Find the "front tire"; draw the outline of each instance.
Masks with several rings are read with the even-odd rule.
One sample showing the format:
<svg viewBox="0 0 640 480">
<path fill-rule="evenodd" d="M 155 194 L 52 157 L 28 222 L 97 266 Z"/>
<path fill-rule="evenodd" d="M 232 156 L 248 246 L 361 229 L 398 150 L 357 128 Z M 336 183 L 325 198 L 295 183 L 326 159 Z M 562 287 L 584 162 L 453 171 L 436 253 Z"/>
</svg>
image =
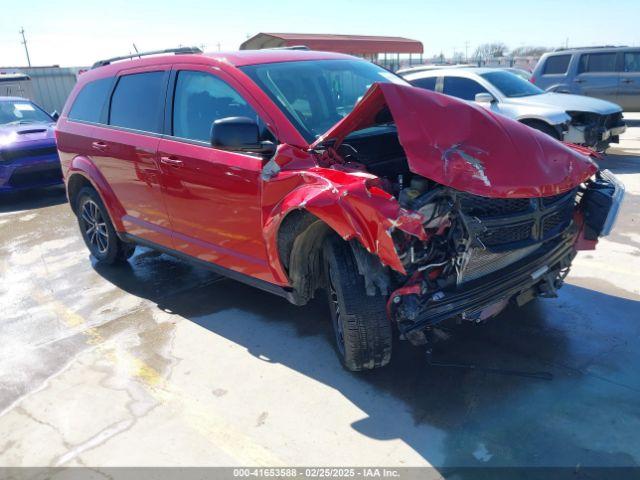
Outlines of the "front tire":
<svg viewBox="0 0 640 480">
<path fill-rule="evenodd" d="M 391 324 L 386 314 L 386 301 L 383 295 L 367 296 L 364 279 L 358 271 L 355 259 L 350 245 L 336 236 L 330 236 L 325 243 L 323 252 L 325 263 L 326 288 L 335 338 L 336 349 L 342 363 L 350 371 L 359 371 L 382 367 L 390 362 L 392 350 L 392 331 Z"/>
<path fill-rule="evenodd" d="M 118 237 L 112 224 L 105 206 L 97 193 L 93 188 L 85 187 L 77 194 L 76 213 L 81 234 L 88 249 L 98 262 L 104 264 L 111 264 L 124 262 L 134 254 L 135 245 L 121 241 Z"/>
</svg>

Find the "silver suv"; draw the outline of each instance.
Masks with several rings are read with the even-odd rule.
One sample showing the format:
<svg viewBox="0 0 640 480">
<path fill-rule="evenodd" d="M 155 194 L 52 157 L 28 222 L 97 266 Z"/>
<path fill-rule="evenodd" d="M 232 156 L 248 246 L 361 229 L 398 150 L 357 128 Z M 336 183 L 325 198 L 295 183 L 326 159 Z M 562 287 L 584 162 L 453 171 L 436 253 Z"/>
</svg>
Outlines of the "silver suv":
<svg viewBox="0 0 640 480">
<path fill-rule="evenodd" d="M 590 96 L 617 103 L 626 111 L 640 111 L 640 47 L 591 47 L 556 51 L 543 55 L 535 67 L 531 81 L 541 88 L 551 92 L 568 93 Z"/>
</svg>

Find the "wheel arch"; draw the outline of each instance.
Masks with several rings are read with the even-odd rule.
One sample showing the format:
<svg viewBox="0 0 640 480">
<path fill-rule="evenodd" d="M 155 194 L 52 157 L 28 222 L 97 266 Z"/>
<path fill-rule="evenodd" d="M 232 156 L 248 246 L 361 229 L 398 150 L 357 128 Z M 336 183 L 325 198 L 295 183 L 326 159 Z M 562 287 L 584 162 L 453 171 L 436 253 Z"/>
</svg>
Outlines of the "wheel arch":
<svg viewBox="0 0 640 480">
<path fill-rule="evenodd" d="M 534 129 L 536 125 L 540 125 L 547 128 L 554 133 L 554 137 L 558 140 L 562 140 L 561 139 L 557 131 L 555 126 L 551 124 L 546 120 L 541 118 L 535 117 L 526 117 L 522 118 L 519 118 L 518 121 Z"/>
<path fill-rule="evenodd" d="M 89 158 L 77 156 L 73 159 L 66 176 L 66 186 L 68 199 L 71 207 L 74 212 L 76 207 L 78 193 L 86 186 L 92 187 L 97 192 L 106 208 L 112 223 L 118 232 L 124 231 L 124 226 L 121 218 L 125 215 L 124 209 L 110 186 L 95 164 Z"/>
</svg>

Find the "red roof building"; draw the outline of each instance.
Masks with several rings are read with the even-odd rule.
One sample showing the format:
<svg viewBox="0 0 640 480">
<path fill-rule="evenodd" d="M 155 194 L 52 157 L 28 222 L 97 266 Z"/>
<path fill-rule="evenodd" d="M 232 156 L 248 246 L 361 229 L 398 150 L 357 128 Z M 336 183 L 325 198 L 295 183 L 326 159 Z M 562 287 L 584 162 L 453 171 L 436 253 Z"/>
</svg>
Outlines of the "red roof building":
<svg viewBox="0 0 640 480">
<path fill-rule="evenodd" d="M 399 64 L 401 54 L 418 54 L 421 58 L 424 50 L 422 42 L 402 37 L 355 35 L 321 34 L 271 33 L 259 33 L 241 44 L 240 49 L 246 50 L 304 46 L 312 50 L 327 51 L 349 54 L 369 59 L 377 62 L 382 54 L 386 60 L 389 55 L 392 62 L 395 56 Z"/>
</svg>

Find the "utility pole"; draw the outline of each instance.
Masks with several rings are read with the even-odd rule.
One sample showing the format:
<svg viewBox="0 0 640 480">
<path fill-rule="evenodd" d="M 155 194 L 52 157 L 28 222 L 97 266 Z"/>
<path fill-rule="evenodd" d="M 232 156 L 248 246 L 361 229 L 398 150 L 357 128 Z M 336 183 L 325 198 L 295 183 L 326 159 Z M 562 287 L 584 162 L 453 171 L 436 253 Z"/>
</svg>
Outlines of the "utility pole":
<svg viewBox="0 0 640 480">
<path fill-rule="evenodd" d="M 29 55 L 26 38 L 25 37 L 25 32 L 23 27 L 20 28 L 22 29 L 18 32 L 21 34 L 22 38 L 22 42 L 21 42 L 24 46 L 27 59 L 28 66 L 31 67 L 30 57 Z"/>
<path fill-rule="evenodd" d="M 465 50 L 465 63 L 469 63 L 468 51 L 470 44 L 470 43 L 468 40 L 464 42 Z"/>
</svg>

